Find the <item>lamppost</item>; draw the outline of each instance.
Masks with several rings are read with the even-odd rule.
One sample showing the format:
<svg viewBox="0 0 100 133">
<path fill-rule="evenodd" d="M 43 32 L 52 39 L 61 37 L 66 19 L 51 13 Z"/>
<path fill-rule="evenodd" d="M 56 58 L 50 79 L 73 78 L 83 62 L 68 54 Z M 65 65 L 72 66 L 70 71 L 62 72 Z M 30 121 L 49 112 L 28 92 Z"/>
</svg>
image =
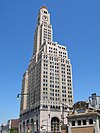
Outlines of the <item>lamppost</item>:
<svg viewBox="0 0 100 133">
<path fill-rule="evenodd" d="M 21 96 L 25 96 L 23 95 L 29 96 L 29 105 L 28 109 L 30 110 L 30 92 L 28 93 L 21 93 L 17 94 L 17 99 L 21 98 L 19 97 Z"/>
<path fill-rule="evenodd" d="M 68 107 L 66 104 L 62 103 L 61 102 L 62 106 L 62 112 L 61 119 L 62 117 L 62 122 L 64 125 L 64 119 L 67 117 L 64 117 L 64 108 L 65 106 L 67 111 Z"/>
<path fill-rule="evenodd" d="M 30 108 L 30 93 L 19 93 L 21 94 L 17 94 L 17 98 L 18 100 L 20 96 L 25 95 L 29 96 L 29 110 Z"/>
<path fill-rule="evenodd" d="M 18 98 L 19 100 L 20 96 L 25 96 L 23 95 L 29 96 L 29 105 L 28 109 L 30 112 L 30 92 L 28 93 L 21 93 L 17 94 L 17 100 Z M 30 131 L 28 126 L 28 131 L 27 132 L 29 133 Z M 28 118 L 29 120 L 29 115 Z M 29 123 L 30 125 L 30 122 Z"/>
</svg>

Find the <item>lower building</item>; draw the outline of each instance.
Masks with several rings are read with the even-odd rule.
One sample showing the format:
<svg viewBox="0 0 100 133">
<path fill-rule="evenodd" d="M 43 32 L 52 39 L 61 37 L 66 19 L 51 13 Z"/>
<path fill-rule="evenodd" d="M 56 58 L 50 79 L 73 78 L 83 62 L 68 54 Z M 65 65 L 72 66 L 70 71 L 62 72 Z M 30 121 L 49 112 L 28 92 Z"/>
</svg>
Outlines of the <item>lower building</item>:
<svg viewBox="0 0 100 133">
<path fill-rule="evenodd" d="M 60 132 L 65 133 L 100 133 L 100 110 L 99 105 L 100 107 L 100 101 L 97 99 L 100 99 L 100 97 L 98 96 L 96 96 L 95 92 L 90 98 L 89 96 L 89 100 L 85 102 L 86 101 L 80 101 L 74 104 L 73 107 L 73 111 L 66 117 L 68 122 L 66 125 L 62 125 L 62 131 Z"/>
<path fill-rule="evenodd" d="M 65 119 L 69 111 L 70 113 L 72 108 L 68 107 L 64 107 L 64 105 L 61 105 L 61 108 L 58 106 L 50 108 L 50 106 L 45 107 L 45 109 L 41 109 L 43 108 L 39 109 L 37 107 L 37 110 L 31 110 L 31 114 L 30 111 L 28 115 L 26 114 L 23 116 L 21 116 L 21 120 L 24 122 L 21 124 L 20 125 L 20 130 L 19 128 L 20 133 L 29 133 L 27 132 L 32 133 L 33 131 L 35 132 L 39 132 L 43 133 L 48 132 L 46 133 L 53 132 L 51 133 L 55 132 L 60 133 L 61 131 L 61 124 L 63 123 L 67 123 L 67 119 Z M 39 122 L 37 118 L 38 118 L 39 116 L 40 120 Z M 40 125 L 38 124 L 40 121 Z M 27 117 L 31 116 L 30 117 L 30 118 Z"/>
<path fill-rule="evenodd" d="M 12 120 L 7 120 L 9 121 L 5 124 L 2 124 L 1 127 L 1 133 L 11 133 L 11 132 L 15 133 L 19 133 L 19 119 L 10 119 Z"/>
</svg>

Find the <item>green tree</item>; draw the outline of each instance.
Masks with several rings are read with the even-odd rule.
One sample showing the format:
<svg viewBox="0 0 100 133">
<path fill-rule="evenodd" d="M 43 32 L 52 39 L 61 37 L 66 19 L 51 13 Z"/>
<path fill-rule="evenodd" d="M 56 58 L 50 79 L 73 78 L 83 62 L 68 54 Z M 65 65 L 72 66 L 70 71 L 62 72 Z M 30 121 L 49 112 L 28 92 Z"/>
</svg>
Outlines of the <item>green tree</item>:
<svg viewBox="0 0 100 133">
<path fill-rule="evenodd" d="M 17 133 L 17 131 L 16 130 L 12 128 L 11 130 L 10 128 L 10 133 Z"/>
</svg>

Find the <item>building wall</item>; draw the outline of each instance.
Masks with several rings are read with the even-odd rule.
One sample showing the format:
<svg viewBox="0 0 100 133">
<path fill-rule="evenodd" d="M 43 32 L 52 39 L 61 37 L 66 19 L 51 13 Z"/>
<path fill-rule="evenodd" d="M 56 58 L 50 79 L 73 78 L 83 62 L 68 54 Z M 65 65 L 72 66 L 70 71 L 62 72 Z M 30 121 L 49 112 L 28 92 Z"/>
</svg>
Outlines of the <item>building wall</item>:
<svg viewBox="0 0 100 133">
<path fill-rule="evenodd" d="M 75 128 L 72 128 L 72 133 L 94 133 L 95 129 L 94 131 L 94 127 L 83 127 L 77 128 L 79 127 Z"/>
<path fill-rule="evenodd" d="M 27 94 L 28 92 L 28 71 L 26 71 L 23 76 L 22 85 L 22 89 L 21 94 L 25 94 L 26 93 Z M 21 95 L 20 111 L 21 111 L 21 112 L 26 109 L 27 109 L 27 95 L 23 95 Z"/>
<path fill-rule="evenodd" d="M 10 119 L 12 120 L 8 120 L 7 124 L 2 124 L 1 129 L 1 133 L 10 133 L 11 129 L 12 130 L 16 131 L 16 133 L 19 133 L 19 119 Z"/>
<path fill-rule="evenodd" d="M 100 114 L 99 110 L 93 109 L 93 108 L 91 109 L 88 102 L 84 101 L 80 101 L 76 103 L 73 105 L 73 112 L 71 112 L 67 117 L 68 121 L 68 125 L 69 124 L 71 128 L 71 132 L 74 133 L 99 133 L 100 131 Z"/>
<path fill-rule="evenodd" d="M 45 103 L 50 100 L 51 104 L 58 104 L 56 105 L 63 103 L 72 106 L 73 104 L 73 95 L 72 76 L 72 67 L 70 61 L 69 57 L 68 59 L 68 54 L 66 46 L 63 46 L 54 42 L 52 42 L 52 27 L 50 24 L 50 14 L 49 14 L 47 9 L 43 7 L 43 8 L 40 9 L 38 17 L 37 30 L 40 26 L 42 30 L 43 31 L 35 31 L 35 35 L 37 36 L 39 36 L 34 38 L 35 44 L 33 45 L 37 45 L 34 47 L 35 51 L 35 52 L 32 57 L 28 66 L 28 69 L 26 74 L 24 75 L 22 85 L 22 93 L 30 93 L 30 97 L 28 97 L 28 98 L 23 95 L 21 98 L 21 112 L 22 112 L 26 109 L 33 107 L 34 104 L 41 104 L 40 100 Z M 42 40 L 40 40 L 40 36 L 42 36 Z M 49 19 L 44 19 L 44 17 L 48 18 Z M 38 44 L 40 43 L 41 45 Z"/>
<path fill-rule="evenodd" d="M 63 129 L 62 128 L 61 133 L 69 133 L 65 130 L 67 129 Z"/>
</svg>

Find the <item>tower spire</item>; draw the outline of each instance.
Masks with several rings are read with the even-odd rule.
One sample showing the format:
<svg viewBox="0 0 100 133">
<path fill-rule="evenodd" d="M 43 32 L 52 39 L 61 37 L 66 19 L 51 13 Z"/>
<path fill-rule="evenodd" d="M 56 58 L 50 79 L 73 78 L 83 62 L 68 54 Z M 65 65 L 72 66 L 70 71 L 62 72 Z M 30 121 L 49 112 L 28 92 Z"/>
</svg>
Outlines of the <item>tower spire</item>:
<svg viewBox="0 0 100 133">
<path fill-rule="evenodd" d="M 48 10 L 46 6 L 44 5 L 40 7 L 40 10 L 44 8 L 44 9 Z"/>
<path fill-rule="evenodd" d="M 37 21 L 37 25 L 35 34 L 34 39 L 34 50 L 33 55 L 37 52 L 38 54 L 40 47 L 44 44 L 42 43 L 47 42 L 49 45 L 52 41 L 52 25 L 50 23 L 50 15 L 46 6 L 42 5 L 44 6 L 41 6 L 39 12 Z"/>
</svg>

